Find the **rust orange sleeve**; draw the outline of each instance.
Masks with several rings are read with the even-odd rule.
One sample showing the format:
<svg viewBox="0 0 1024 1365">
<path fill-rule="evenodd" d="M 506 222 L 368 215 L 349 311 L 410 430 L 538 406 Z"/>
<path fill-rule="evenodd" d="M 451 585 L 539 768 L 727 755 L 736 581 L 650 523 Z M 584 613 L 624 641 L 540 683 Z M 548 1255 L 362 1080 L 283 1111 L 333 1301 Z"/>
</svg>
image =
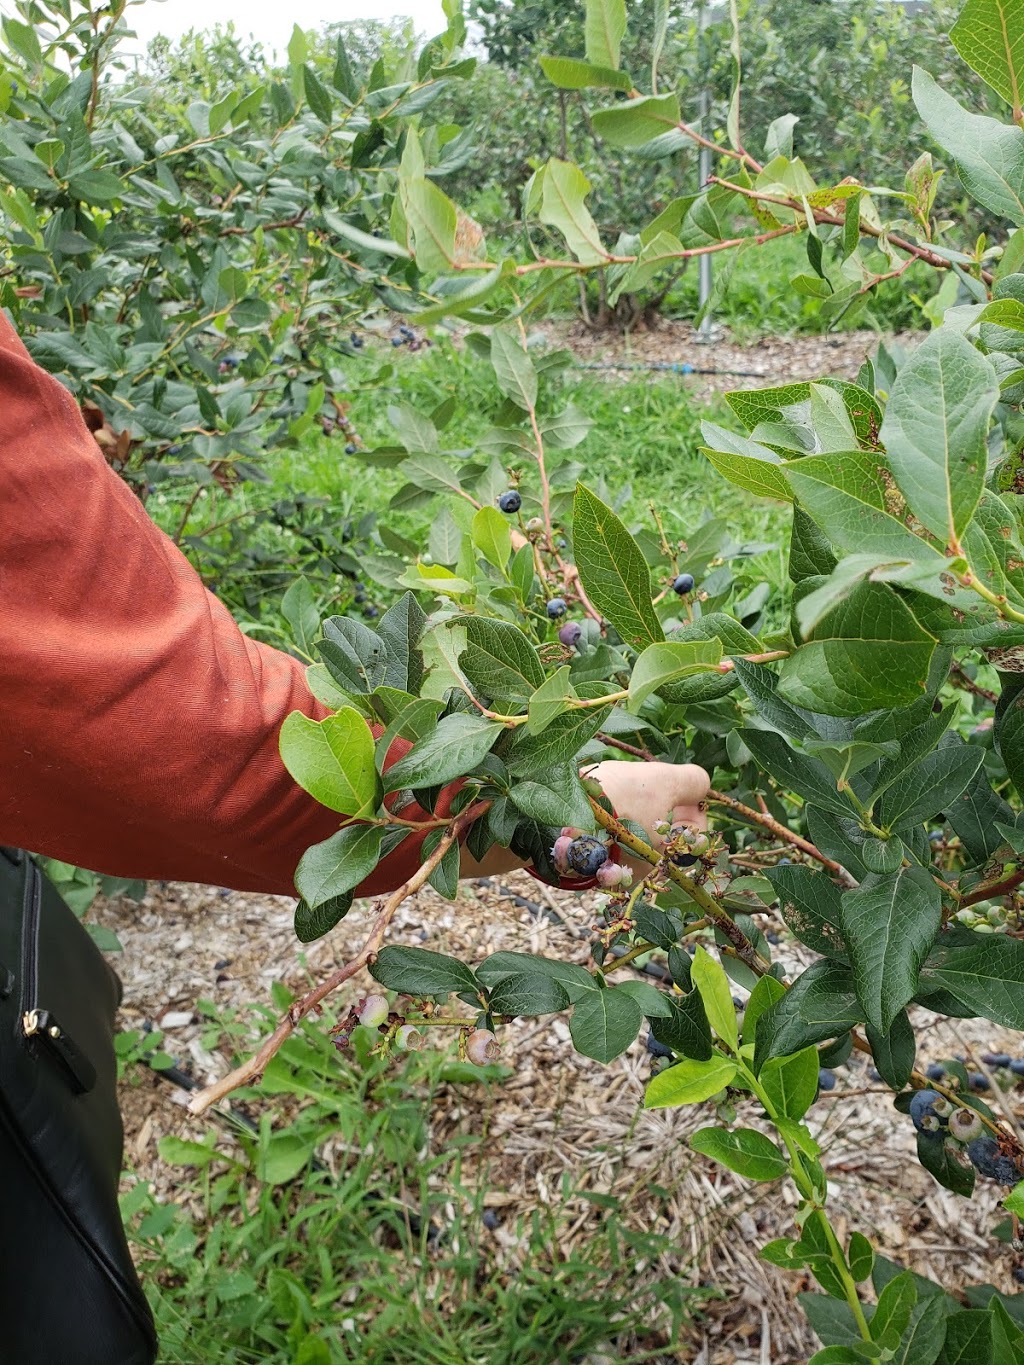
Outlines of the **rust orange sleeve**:
<svg viewBox="0 0 1024 1365">
<path fill-rule="evenodd" d="M 108 466 L 67 390 L 32 362 L 7 319 L 0 313 L 0 841 L 113 875 L 201 882 L 246 890 L 295 895 L 291 876 L 304 849 L 337 830 L 340 818 L 304 793 L 285 770 L 278 751 L 278 729 L 292 709 L 320 719 L 326 712 L 308 692 L 300 662 L 244 635 L 171 540 L 156 527 L 131 491 Z M 399 886 L 418 865 L 420 838 L 408 839 L 358 890 L 368 896 Z"/>
</svg>

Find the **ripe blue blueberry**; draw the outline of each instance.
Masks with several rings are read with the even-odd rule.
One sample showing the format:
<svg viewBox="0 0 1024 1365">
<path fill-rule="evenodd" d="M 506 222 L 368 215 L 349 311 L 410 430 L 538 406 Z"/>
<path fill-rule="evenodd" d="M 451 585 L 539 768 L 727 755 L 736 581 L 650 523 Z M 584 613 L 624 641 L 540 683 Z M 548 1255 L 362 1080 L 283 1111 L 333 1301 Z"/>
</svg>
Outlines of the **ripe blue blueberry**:
<svg viewBox="0 0 1024 1365">
<path fill-rule="evenodd" d="M 990 1090 L 990 1083 L 985 1075 L 979 1072 L 971 1072 L 968 1077 L 970 1088 L 977 1091 L 982 1092 Z"/>
<path fill-rule="evenodd" d="M 992 1067 L 1003 1068 L 1010 1067 L 1012 1059 L 1009 1054 L 1003 1053 L 986 1053 L 981 1055 L 981 1061 L 986 1065 Z"/>
<path fill-rule="evenodd" d="M 399 347 L 403 345 L 403 339 L 400 337 L 393 337 L 391 340 L 392 347 Z"/>
<path fill-rule="evenodd" d="M 179 454 L 181 450 L 181 446 L 177 444 L 173 444 L 168 447 L 167 454 L 172 456 Z"/>
<path fill-rule="evenodd" d="M 1012 1074 L 1019 1076 L 1024 1076 L 1024 1059 L 1013 1059 L 1009 1064 L 1009 1068 Z"/>
<path fill-rule="evenodd" d="M 645 1045 L 647 1050 L 652 1056 L 657 1058 L 670 1057 L 674 1056 L 673 1050 L 659 1041 L 649 1031 L 645 1037 Z"/>
<path fill-rule="evenodd" d="M 779 934 L 772 932 L 768 932 L 766 935 L 767 942 L 774 946 L 781 943 L 781 938 Z"/>
<path fill-rule="evenodd" d="M 686 573 L 682 573 L 677 576 L 672 585 L 674 592 L 681 596 L 685 596 L 691 592 L 695 585 L 695 580 L 692 574 Z"/>
<path fill-rule="evenodd" d="M 584 835 L 573 840 L 567 851 L 567 860 L 571 868 L 581 876 L 594 876 L 599 868 L 608 860 L 608 850 L 600 840 L 592 836 Z"/>
<path fill-rule="evenodd" d="M 834 1073 L 831 1069 L 825 1068 L 820 1068 L 818 1075 L 818 1085 L 820 1090 L 825 1091 L 830 1091 L 835 1088 L 836 1080 Z"/>
<path fill-rule="evenodd" d="M 547 616 L 552 620 L 556 620 L 565 614 L 567 609 L 567 605 L 563 598 L 556 597 L 549 600 L 546 605 Z"/>
<path fill-rule="evenodd" d="M 966 1151 L 971 1162 L 981 1175 L 998 1180 L 1003 1168 L 1004 1158 L 995 1139 L 985 1134 L 974 1139 L 967 1144 Z"/>
<path fill-rule="evenodd" d="M 498 500 L 498 507 L 503 513 L 512 514 L 518 512 L 522 504 L 521 496 L 517 490 L 509 490 L 501 494 Z"/>
<path fill-rule="evenodd" d="M 373 605 L 367 605 L 364 609 L 363 614 L 367 619 L 373 619 L 379 616 L 379 609 Z"/>
<path fill-rule="evenodd" d="M 909 1112 L 915 1127 L 918 1131 L 935 1131 L 940 1125 L 939 1117 L 933 1107 L 934 1101 L 940 1101 L 942 1097 L 936 1092 L 932 1090 L 917 1090 L 910 1099 Z"/>
<path fill-rule="evenodd" d="M 355 453 L 357 448 L 352 442 L 347 443 L 344 449 L 346 454 L 351 455 Z"/>
<path fill-rule="evenodd" d="M 942 1080 L 946 1073 L 945 1068 L 940 1064 L 936 1063 L 928 1066 L 925 1073 L 927 1079 L 932 1080 Z"/>
</svg>

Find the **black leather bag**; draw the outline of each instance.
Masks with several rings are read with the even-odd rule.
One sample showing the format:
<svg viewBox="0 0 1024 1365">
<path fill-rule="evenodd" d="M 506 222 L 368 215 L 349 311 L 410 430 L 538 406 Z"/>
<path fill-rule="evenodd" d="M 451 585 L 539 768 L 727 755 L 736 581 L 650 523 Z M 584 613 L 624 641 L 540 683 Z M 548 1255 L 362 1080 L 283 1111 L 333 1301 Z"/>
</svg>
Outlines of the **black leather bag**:
<svg viewBox="0 0 1024 1365">
<path fill-rule="evenodd" d="M 115 1091 L 114 1019 L 121 984 L 81 924 L 31 858 L 19 851 L 0 848 L 0 1359 L 13 1365 L 151 1365 L 158 1352 L 153 1320 L 132 1263 L 118 1207 L 123 1131 Z"/>
</svg>

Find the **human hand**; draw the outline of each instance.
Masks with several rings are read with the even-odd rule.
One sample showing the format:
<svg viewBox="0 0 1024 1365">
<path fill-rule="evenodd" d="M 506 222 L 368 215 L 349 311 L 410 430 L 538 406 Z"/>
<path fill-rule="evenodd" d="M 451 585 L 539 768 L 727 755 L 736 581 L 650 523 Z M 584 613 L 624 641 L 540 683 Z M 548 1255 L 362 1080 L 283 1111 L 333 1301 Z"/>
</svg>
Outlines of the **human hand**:
<svg viewBox="0 0 1024 1365">
<path fill-rule="evenodd" d="M 636 762 L 608 760 L 587 768 L 586 775 L 596 780 L 610 801 L 617 816 L 636 822 L 646 830 L 651 844 L 658 851 L 664 846 L 665 839 L 654 832 L 654 825 L 666 820 L 671 824 L 683 823 L 702 829 L 707 828 L 707 817 L 702 805 L 710 789 L 710 777 L 702 767 L 692 764 L 675 764 L 663 762 Z"/>
</svg>

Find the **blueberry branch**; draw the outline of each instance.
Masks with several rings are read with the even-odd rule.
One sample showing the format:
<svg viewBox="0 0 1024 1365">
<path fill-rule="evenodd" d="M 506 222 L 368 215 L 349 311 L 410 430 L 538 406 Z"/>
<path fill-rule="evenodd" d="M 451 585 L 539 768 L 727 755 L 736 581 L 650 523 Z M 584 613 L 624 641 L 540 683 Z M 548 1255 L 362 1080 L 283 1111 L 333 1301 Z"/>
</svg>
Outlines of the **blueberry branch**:
<svg viewBox="0 0 1024 1365">
<path fill-rule="evenodd" d="M 760 955 L 724 908 L 701 886 L 672 863 L 663 860 L 650 844 L 633 834 L 592 797 L 588 797 L 595 817 L 599 824 L 614 837 L 617 842 L 643 860 L 656 866 L 662 864 L 670 878 L 703 910 L 705 914 L 727 937 L 735 950 L 737 957 L 759 976 L 767 974 L 772 965 Z"/>
<path fill-rule="evenodd" d="M 840 864 L 822 853 L 813 843 L 792 831 L 765 811 L 758 811 L 723 793 L 711 789 L 707 796 L 708 803 L 724 805 L 744 819 L 756 824 L 789 843 L 820 863 L 847 887 L 856 887 L 856 881 Z"/>
<path fill-rule="evenodd" d="M 269 1063 L 303 1018 L 319 1006 L 324 999 L 375 959 L 382 945 L 392 918 L 406 898 L 422 888 L 449 849 L 464 836 L 486 808 L 486 803 L 476 803 L 454 819 L 434 850 L 410 878 L 384 900 L 376 903 L 377 914 L 369 934 L 357 955 L 335 971 L 316 987 L 290 1006 L 271 1035 L 248 1061 L 235 1068 L 220 1080 L 196 1092 L 189 1103 L 189 1112 L 197 1116 L 241 1086 L 258 1082 Z"/>
</svg>

